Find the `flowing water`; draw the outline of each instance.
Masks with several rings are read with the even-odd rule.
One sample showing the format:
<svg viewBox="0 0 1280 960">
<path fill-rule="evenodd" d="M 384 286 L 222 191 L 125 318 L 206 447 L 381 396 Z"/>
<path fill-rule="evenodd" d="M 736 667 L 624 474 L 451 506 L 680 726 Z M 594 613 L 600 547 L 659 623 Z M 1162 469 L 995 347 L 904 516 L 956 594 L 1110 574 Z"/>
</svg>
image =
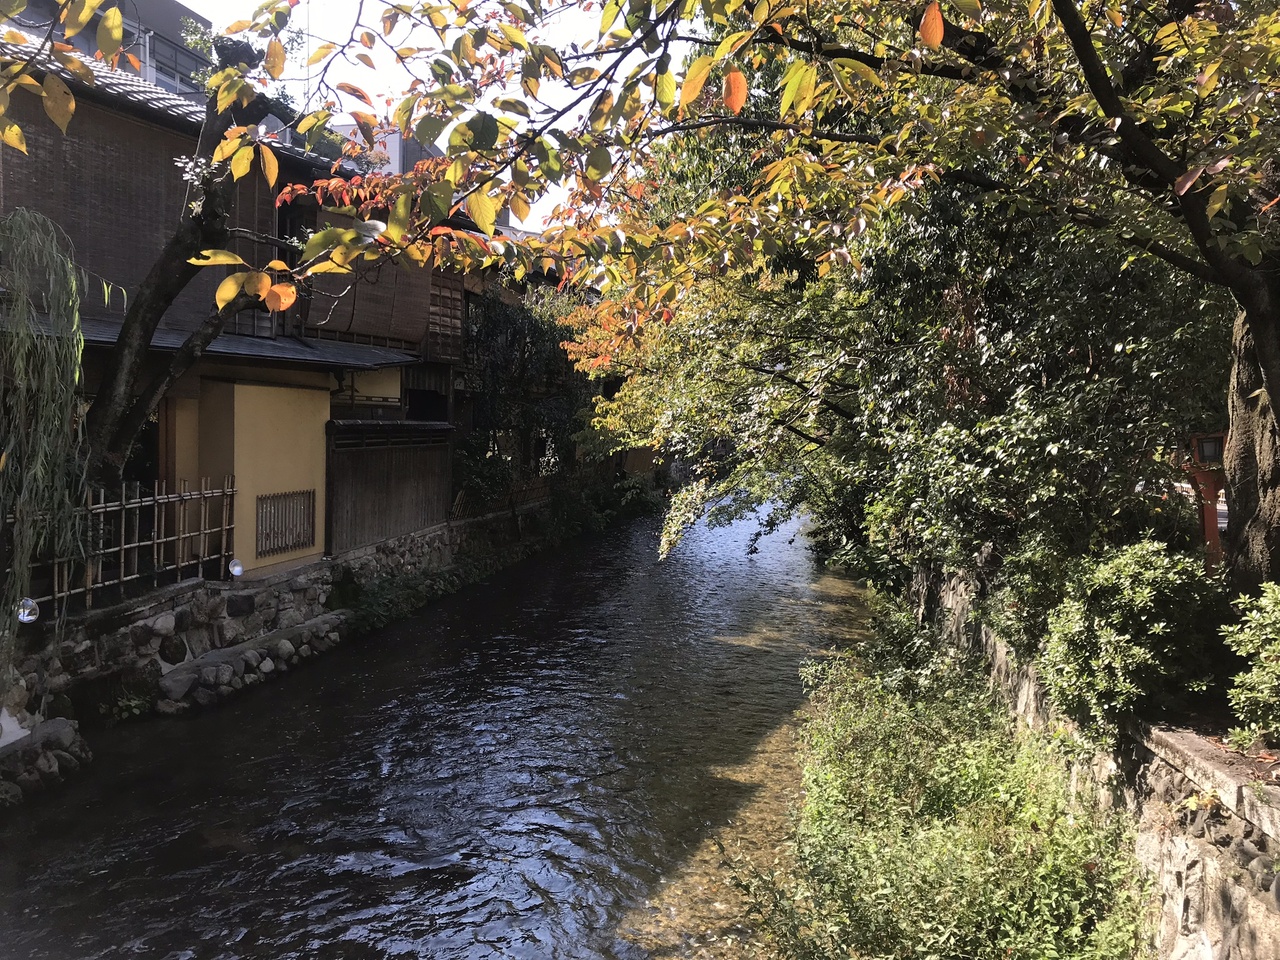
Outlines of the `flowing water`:
<svg viewBox="0 0 1280 960">
<path fill-rule="evenodd" d="M 656 527 L 648 522 L 524 562 L 393 627 L 339 648 L 313 664 L 218 710 L 187 719 L 119 727 L 92 737 L 97 759 L 86 777 L 0 827 L 0 960 L 92 958 L 628 958 L 703 955 L 709 944 L 748 940 L 714 851 L 723 842 L 769 859 L 787 833 L 786 807 L 797 787 L 790 731 L 804 698 L 796 667 L 849 631 L 858 613 L 855 587 L 815 565 L 794 527 L 769 537 L 748 557 L 749 525 L 693 531 L 671 559 L 656 561 Z"/>
</svg>

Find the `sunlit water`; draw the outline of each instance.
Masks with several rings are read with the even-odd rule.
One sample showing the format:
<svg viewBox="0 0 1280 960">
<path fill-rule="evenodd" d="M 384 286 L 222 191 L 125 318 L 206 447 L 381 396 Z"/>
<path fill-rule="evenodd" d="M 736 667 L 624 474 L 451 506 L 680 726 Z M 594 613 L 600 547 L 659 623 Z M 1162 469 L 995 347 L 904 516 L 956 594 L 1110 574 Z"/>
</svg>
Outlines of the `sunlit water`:
<svg viewBox="0 0 1280 960">
<path fill-rule="evenodd" d="M 669 560 L 657 562 L 655 525 L 643 524 L 530 560 L 435 605 L 406 623 L 344 646 L 318 662 L 219 710 L 188 719 L 128 726 L 97 734 L 92 772 L 34 811 L 23 811 L 0 826 L 0 959 L 14 958 L 630 958 L 648 955 L 623 929 L 715 828 L 729 822 L 759 788 L 722 772 L 742 763 L 802 705 L 797 664 L 847 628 L 853 587 L 816 566 L 794 528 L 765 539 L 757 556 L 746 555 L 750 526 L 694 531 Z"/>
</svg>

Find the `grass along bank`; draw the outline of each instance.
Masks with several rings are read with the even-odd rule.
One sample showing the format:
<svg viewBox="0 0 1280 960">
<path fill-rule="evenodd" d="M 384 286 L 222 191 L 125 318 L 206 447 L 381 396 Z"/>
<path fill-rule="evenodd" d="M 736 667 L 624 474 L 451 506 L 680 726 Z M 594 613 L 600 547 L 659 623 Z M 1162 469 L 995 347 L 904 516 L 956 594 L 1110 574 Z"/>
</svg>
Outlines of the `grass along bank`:
<svg viewBox="0 0 1280 960">
<path fill-rule="evenodd" d="M 1144 910 L 1143 881 L 1132 852 L 1132 822 L 1123 812 L 1108 810 L 1070 775 L 1070 745 L 1018 727 L 962 662 L 937 654 L 933 638 L 907 627 L 908 617 L 881 609 L 875 635 L 857 652 L 810 665 L 805 672 L 813 700 L 800 739 L 805 792 L 796 823 L 795 854 L 769 872 L 753 869 L 739 874 L 753 912 L 782 957 L 805 960 L 845 957 L 881 960 L 1124 960 L 1142 955 Z"/>
</svg>

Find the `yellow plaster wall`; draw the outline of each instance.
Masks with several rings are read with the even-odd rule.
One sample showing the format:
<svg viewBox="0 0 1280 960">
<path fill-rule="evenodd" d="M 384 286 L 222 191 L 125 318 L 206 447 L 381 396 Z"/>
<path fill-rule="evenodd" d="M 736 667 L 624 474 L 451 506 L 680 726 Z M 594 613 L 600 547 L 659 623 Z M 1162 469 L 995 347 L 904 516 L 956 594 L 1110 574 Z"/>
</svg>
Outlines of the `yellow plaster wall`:
<svg viewBox="0 0 1280 960">
<path fill-rule="evenodd" d="M 186 479 L 195 484 L 201 476 L 199 428 L 200 404 L 198 399 L 169 398 L 171 423 L 172 477 L 179 481 Z M 216 483 L 221 482 L 222 474 L 210 478 Z"/>
<path fill-rule="evenodd" d="M 321 556 L 323 549 L 323 529 L 325 513 L 326 423 L 329 418 L 329 390 L 305 389 L 238 383 L 234 385 L 234 453 L 237 493 L 235 505 L 236 551 L 246 570 L 291 561 Z M 315 489 L 316 493 L 316 540 L 312 548 L 260 558 L 256 557 L 256 512 L 258 495 Z"/>
<path fill-rule="evenodd" d="M 187 479 L 197 480 L 201 477 L 220 477 L 236 474 L 235 453 L 235 384 L 216 381 L 205 381 L 201 383 L 200 397 L 197 402 L 199 422 L 197 446 L 198 454 L 198 469 L 195 476 Z"/>
</svg>

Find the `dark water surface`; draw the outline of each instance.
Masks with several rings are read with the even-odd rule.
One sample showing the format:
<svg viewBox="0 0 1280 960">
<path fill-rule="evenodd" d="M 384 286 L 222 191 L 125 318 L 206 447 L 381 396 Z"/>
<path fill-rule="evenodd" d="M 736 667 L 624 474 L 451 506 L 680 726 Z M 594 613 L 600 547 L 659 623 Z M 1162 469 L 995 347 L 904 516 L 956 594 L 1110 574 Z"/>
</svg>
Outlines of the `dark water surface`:
<svg viewBox="0 0 1280 960">
<path fill-rule="evenodd" d="M 803 702 L 796 665 L 848 621 L 850 586 L 816 567 L 793 529 L 767 538 L 755 557 L 745 555 L 751 526 L 695 531 L 666 563 L 656 562 L 656 527 L 647 523 L 525 562 L 429 608 L 421 616 L 351 644 L 218 710 L 189 719 L 125 726 L 92 737 L 97 759 L 87 777 L 0 827 L 0 959 L 83 958 L 633 958 L 644 954 L 619 934 L 619 922 L 675 870 L 710 827 L 731 819 L 751 789 L 713 771 L 743 759 Z"/>
</svg>

